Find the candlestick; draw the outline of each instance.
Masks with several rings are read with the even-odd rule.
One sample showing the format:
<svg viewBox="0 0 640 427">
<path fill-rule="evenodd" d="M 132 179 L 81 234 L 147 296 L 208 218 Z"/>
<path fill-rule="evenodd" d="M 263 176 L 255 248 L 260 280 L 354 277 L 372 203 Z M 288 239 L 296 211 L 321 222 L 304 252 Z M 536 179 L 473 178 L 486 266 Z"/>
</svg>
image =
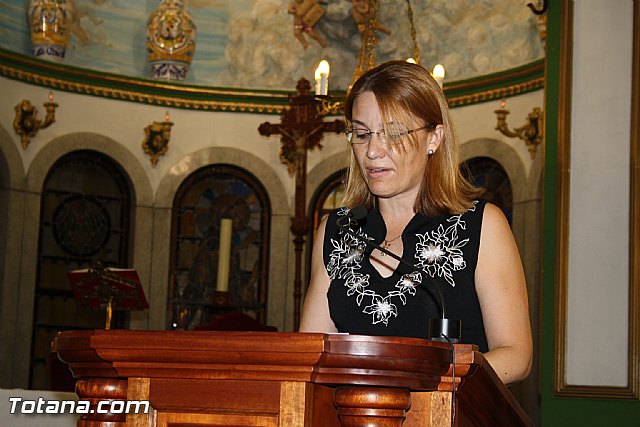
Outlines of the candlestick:
<svg viewBox="0 0 640 427">
<path fill-rule="evenodd" d="M 231 247 L 232 227 L 233 219 L 223 218 L 220 223 L 219 255 L 218 260 L 217 280 L 216 291 L 219 292 L 228 292 L 229 271 Z"/>
</svg>

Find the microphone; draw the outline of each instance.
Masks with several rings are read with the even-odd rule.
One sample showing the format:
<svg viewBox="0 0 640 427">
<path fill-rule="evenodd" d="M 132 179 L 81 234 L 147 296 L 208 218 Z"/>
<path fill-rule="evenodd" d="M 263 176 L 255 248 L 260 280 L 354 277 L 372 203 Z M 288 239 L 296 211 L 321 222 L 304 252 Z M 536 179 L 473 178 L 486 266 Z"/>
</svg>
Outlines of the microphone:
<svg viewBox="0 0 640 427">
<path fill-rule="evenodd" d="M 356 224 L 361 220 L 365 218 L 368 212 L 367 208 L 363 205 L 359 205 L 349 211 L 347 215 L 337 219 L 336 224 L 340 229 L 354 237 L 357 240 L 381 252 L 410 267 L 413 271 L 422 273 L 424 277 L 429 279 L 438 296 L 438 301 L 441 314 L 441 318 L 429 320 L 429 334 L 430 340 L 455 343 L 459 343 L 461 339 L 461 320 L 451 319 L 446 318 L 446 308 L 444 296 L 440 288 L 426 271 L 405 259 L 357 234 L 351 228 L 352 223 Z"/>
</svg>

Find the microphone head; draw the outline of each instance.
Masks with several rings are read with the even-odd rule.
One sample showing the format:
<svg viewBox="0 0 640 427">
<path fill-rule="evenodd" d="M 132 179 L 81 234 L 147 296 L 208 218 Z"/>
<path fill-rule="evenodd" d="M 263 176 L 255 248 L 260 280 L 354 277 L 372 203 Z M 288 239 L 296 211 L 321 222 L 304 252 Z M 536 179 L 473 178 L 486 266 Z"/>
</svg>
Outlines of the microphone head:
<svg viewBox="0 0 640 427">
<path fill-rule="evenodd" d="M 363 205 L 360 205 L 356 207 L 352 209 L 351 208 L 350 214 L 353 219 L 357 221 L 361 220 L 361 219 L 365 218 L 368 212 L 367 208 Z"/>
</svg>

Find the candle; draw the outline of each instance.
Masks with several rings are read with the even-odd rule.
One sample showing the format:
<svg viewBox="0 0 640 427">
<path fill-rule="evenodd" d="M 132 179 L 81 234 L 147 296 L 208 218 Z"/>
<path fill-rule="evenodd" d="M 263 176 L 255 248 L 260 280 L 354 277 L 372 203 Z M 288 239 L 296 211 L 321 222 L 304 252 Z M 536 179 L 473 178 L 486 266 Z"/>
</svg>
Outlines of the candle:
<svg viewBox="0 0 640 427">
<path fill-rule="evenodd" d="M 229 271 L 231 247 L 232 227 L 232 219 L 222 218 L 220 225 L 219 252 L 218 261 L 217 280 L 216 291 L 221 292 L 228 292 Z"/>
<path fill-rule="evenodd" d="M 314 74 L 316 85 L 315 90 L 315 94 L 320 96 L 323 95 L 328 95 L 328 79 L 330 71 L 330 67 L 328 62 L 326 60 L 322 60 L 316 69 Z"/>
<path fill-rule="evenodd" d="M 166 111 L 165 118 L 165 122 L 169 122 L 170 120 L 170 115 L 169 111 Z"/>
<path fill-rule="evenodd" d="M 444 67 L 440 64 L 437 64 L 434 68 L 432 73 L 434 78 L 440 87 L 441 88 L 443 88 L 443 82 L 445 75 L 445 71 Z"/>
<path fill-rule="evenodd" d="M 49 94 L 48 96 L 49 102 L 53 102 L 54 96 L 52 92 L 50 91 L 49 90 Z"/>
</svg>

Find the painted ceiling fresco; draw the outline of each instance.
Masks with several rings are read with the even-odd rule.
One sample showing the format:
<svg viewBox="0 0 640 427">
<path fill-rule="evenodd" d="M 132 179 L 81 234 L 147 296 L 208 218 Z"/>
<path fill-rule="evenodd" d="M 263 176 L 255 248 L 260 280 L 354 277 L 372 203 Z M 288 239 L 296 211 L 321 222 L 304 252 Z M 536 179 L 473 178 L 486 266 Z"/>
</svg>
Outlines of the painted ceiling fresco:
<svg viewBox="0 0 640 427">
<path fill-rule="evenodd" d="M 319 0 L 318 4 L 325 11 L 313 29 L 326 41 L 326 48 L 304 32 L 308 45 L 306 49 L 294 35 L 294 16 L 288 13 L 290 0 L 184 0 L 185 8 L 192 16 L 197 29 L 196 51 L 185 83 L 219 87 L 290 90 L 301 76 L 313 80 L 313 71 L 322 58 L 331 63 L 330 89 L 344 89 L 349 85 L 358 60 L 360 37 L 353 15 L 354 0 Z M 527 64 L 543 57 L 544 49 L 539 37 L 535 16 L 522 0 L 412 0 L 415 27 L 423 65 L 431 69 L 437 62 L 445 65 L 448 81 L 467 79 Z M 66 0 L 75 3 L 77 12 L 64 63 L 73 66 L 142 78 L 150 78 L 150 68 L 146 58 L 145 39 L 147 19 L 159 4 L 159 0 Z M 379 22 L 390 32 L 377 31 L 376 62 L 412 57 L 412 43 L 406 0 L 380 0 Z M 3 48 L 31 55 L 31 44 L 27 19 L 27 0 L 0 0 L 0 34 Z"/>
</svg>

